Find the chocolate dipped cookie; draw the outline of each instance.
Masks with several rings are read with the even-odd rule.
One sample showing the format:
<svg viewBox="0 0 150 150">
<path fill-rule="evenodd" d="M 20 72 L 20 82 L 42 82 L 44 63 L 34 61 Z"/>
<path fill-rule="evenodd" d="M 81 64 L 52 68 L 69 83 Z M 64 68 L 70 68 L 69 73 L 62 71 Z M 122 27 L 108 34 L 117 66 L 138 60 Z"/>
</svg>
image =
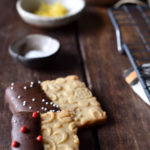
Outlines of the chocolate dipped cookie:
<svg viewBox="0 0 150 150">
<path fill-rule="evenodd" d="M 67 111 L 63 111 L 59 112 L 51 112 L 40 114 L 36 112 L 22 112 L 14 114 L 12 118 L 12 144 L 11 149 L 14 150 L 78 150 L 79 148 L 79 140 L 77 134 L 77 128 L 73 120 L 71 112 Z"/>
<path fill-rule="evenodd" d="M 41 134 L 41 128 L 40 113 L 39 115 L 36 111 L 35 113 L 29 112 L 20 112 L 22 113 L 17 113 L 13 115 L 12 120 L 12 130 L 11 134 L 12 138 L 12 150 L 44 150 L 44 147 L 42 143 L 42 139 L 40 142 L 39 138 L 42 137 Z"/>
<path fill-rule="evenodd" d="M 49 81 L 49 80 L 41 82 L 33 83 L 35 82 L 30 82 L 21 84 L 17 84 L 13 83 L 6 89 L 5 95 L 5 99 L 9 106 L 12 113 L 21 112 L 32 112 L 37 111 L 35 112 L 45 113 L 51 111 L 55 112 L 59 112 L 61 110 L 67 110 L 71 111 L 74 115 L 74 120 L 77 126 L 80 127 L 91 125 L 98 123 L 101 123 L 105 121 L 107 117 L 106 112 L 101 108 L 100 104 L 90 91 L 82 81 L 80 81 L 78 77 L 74 75 L 70 76 L 68 76 L 64 78 L 57 78 L 59 79 Z"/>
<path fill-rule="evenodd" d="M 9 107 L 12 112 L 12 113 L 23 112 L 37 112 L 44 113 L 50 111 L 50 110 L 54 112 L 60 111 L 60 110 L 59 106 L 54 103 L 45 93 L 42 89 L 40 85 L 40 82 L 34 83 L 36 82 L 29 82 L 25 83 L 18 84 L 14 83 L 10 83 L 12 84 L 6 89 L 5 94 L 5 100 L 9 105 Z"/>
</svg>

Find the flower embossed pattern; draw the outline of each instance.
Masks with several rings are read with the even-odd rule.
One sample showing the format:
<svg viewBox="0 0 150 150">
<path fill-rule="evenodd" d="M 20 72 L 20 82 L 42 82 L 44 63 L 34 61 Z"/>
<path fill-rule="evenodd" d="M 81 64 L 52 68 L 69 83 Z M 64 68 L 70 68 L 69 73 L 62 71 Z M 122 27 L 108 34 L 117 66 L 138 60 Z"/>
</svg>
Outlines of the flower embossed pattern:
<svg viewBox="0 0 150 150">
<path fill-rule="evenodd" d="M 79 140 L 77 134 L 77 128 L 73 120 L 73 118 L 71 112 L 63 110 L 64 111 L 58 112 L 60 113 L 50 112 L 42 114 L 41 115 L 41 131 L 43 139 L 44 149 L 47 150 L 78 150 L 79 148 Z M 53 118 L 54 119 L 49 119 L 49 118 Z"/>
<path fill-rule="evenodd" d="M 85 126 L 97 123 L 100 123 L 105 121 L 107 117 L 106 114 L 106 112 L 102 110 L 102 109 L 99 102 L 97 101 L 96 97 L 93 96 L 90 90 L 86 87 L 85 83 L 81 82 L 77 76 L 73 75 L 72 76 L 68 76 L 64 78 L 57 78 L 56 80 L 48 81 L 50 80 L 41 82 L 41 86 L 46 95 L 51 98 L 53 102 L 59 106 L 61 110 L 69 110 L 73 112 L 75 114 L 74 117 L 75 124 L 79 127 Z"/>
</svg>

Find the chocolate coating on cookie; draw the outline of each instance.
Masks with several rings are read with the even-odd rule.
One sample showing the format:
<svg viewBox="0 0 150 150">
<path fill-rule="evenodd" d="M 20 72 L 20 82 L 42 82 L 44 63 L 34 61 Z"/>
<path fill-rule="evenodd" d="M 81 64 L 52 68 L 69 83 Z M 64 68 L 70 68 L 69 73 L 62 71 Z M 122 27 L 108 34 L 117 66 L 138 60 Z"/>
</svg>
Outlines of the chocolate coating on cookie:
<svg viewBox="0 0 150 150">
<path fill-rule="evenodd" d="M 34 118 L 32 116 L 32 112 L 23 112 L 15 114 L 14 114 L 12 118 L 12 130 L 11 134 L 12 138 L 12 142 L 14 141 L 18 143 L 18 145 L 16 147 L 12 145 L 11 150 L 44 150 L 43 145 L 43 143 L 38 141 L 36 138 L 40 135 L 41 126 L 40 121 L 40 114 L 38 117 Z M 22 127 L 25 127 L 26 129 L 26 131 L 24 132 L 21 131 Z"/>
<path fill-rule="evenodd" d="M 46 112 L 51 110 L 55 112 L 60 111 L 59 107 L 53 103 L 51 99 L 48 97 L 46 95 L 42 89 L 41 88 L 40 84 L 38 83 L 30 82 L 26 82 L 28 83 L 20 84 L 14 84 L 8 87 L 5 92 L 5 101 L 9 104 L 10 110 L 13 112 L 11 113 L 24 112 L 34 112 L 36 111 L 42 113 Z"/>
</svg>

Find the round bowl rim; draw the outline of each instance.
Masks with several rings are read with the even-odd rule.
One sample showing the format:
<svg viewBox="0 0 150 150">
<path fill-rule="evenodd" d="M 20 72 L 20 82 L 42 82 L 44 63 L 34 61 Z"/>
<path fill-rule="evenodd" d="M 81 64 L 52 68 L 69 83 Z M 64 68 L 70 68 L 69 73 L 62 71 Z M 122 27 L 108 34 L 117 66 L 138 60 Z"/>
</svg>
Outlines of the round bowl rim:
<svg viewBox="0 0 150 150">
<path fill-rule="evenodd" d="M 60 51 L 61 45 L 59 41 L 59 40 L 56 39 L 51 37 L 51 36 L 46 35 L 42 34 L 29 34 L 25 36 L 16 40 L 10 45 L 9 44 L 8 51 L 9 49 L 9 54 L 14 58 L 20 60 L 26 61 L 37 60 L 41 60 L 46 59 L 50 57 L 51 57 L 56 54 Z M 13 50 L 13 48 L 12 48 L 14 44 L 18 43 L 17 42 L 26 38 L 30 36 L 44 36 L 53 40 L 57 41 L 58 43 L 58 49 L 53 53 L 47 56 L 40 57 L 36 58 L 26 58 L 26 57 L 21 55 Z"/>
<path fill-rule="evenodd" d="M 26 17 L 31 18 L 35 20 L 37 20 L 41 21 L 39 20 L 44 21 L 58 21 L 70 18 L 79 14 L 83 11 L 86 5 L 86 4 L 85 0 L 79 0 L 84 3 L 83 4 L 83 5 L 80 9 L 80 10 L 72 14 L 68 14 L 67 16 L 67 14 L 61 17 L 47 17 L 39 16 L 30 12 L 26 10 L 21 6 L 22 0 L 18 0 L 16 3 L 16 8 L 19 14 L 21 13 L 25 14 Z"/>
</svg>

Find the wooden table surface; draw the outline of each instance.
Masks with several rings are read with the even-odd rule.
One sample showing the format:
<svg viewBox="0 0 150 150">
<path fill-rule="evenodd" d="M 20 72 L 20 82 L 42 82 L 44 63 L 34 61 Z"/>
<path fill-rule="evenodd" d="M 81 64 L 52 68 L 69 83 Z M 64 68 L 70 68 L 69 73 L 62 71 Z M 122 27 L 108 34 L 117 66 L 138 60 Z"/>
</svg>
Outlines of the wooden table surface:
<svg viewBox="0 0 150 150">
<path fill-rule="evenodd" d="M 10 150 L 10 144 L 11 140 L 10 136 L 11 128 L 10 120 L 12 115 L 9 110 L 7 105 L 4 102 L 4 89 L 12 82 L 20 82 L 52 79 L 59 77 L 63 77 L 67 75 L 74 74 L 78 75 L 87 85 L 97 97 L 103 108 L 108 113 L 108 120 L 105 124 L 79 131 L 80 145 L 80 150 L 150 150 L 150 107 L 147 105 L 137 97 L 125 82 L 122 76 L 124 70 L 130 67 L 130 63 L 125 55 L 120 55 L 117 51 L 115 33 L 111 23 L 107 14 L 107 8 L 103 8 L 98 6 L 88 6 L 82 17 L 78 21 L 60 29 L 54 30 L 39 29 L 28 25 L 23 22 L 18 15 L 15 9 L 15 1 L 11 0 L 1 0 L 0 7 L 0 15 L 1 13 L 0 21 L 0 122 L 0 150 Z M 47 67 L 40 69 L 30 69 L 17 62 L 10 57 L 8 53 L 8 45 L 13 42 L 13 41 L 30 33 L 40 33 L 48 35 L 58 39 L 61 43 L 62 47 L 60 53 L 55 62 Z"/>
</svg>

